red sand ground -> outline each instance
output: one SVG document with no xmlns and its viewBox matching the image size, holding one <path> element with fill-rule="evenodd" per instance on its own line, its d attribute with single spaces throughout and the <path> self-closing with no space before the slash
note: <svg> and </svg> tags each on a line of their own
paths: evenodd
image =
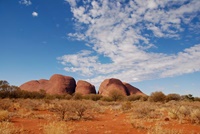
<svg viewBox="0 0 200 134">
<path fill-rule="evenodd" d="M 101 114 L 100 114 L 92 120 L 70 121 L 66 121 L 66 125 L 68 126 L 72 126 L 72 134 L 146 134 L 148 130 L 144 129 L 140 129 L 134 128 L 133 127 L 130 122 L 129 115 L 128 113 L 121 113 L 118 111 L 106 111 L 105 113 Z M 44 119 L 31 119 L 13 118 L 11 121 L 18 127 L 23 127 L 25 133 L 32 134 L 42 134 L 42 126 L 48 123 L 48 121 Z M 160 121 L 156 121 L 162 123 L 164 128 L 169 129 L 178 130 L 182 130 L 183 134 L 200 134 L 200 125 L 197 125 L 188 123 L 184 123 L 180 124 L 178 121 L 174 120 L 165 121 L 161 119 Z M 49 112 L 40 111 L 39 113 L 37 110 L 38 114 L 53 114 Z M 145 123 L 145 125 L 150 126 L 156 125 L 155 124 L 155 122 L 151 123 Z"/>
</svg>

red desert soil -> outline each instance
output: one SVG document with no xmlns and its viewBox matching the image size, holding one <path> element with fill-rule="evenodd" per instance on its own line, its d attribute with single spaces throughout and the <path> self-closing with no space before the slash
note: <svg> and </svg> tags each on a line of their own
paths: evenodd
<svg viewBox="0 0 200 134">
<path fill-rule="evenodd" d="M 66 125 L 72 127 L 72 129 L 71 133 L 74 134 L 144 134 L 148 133 L 146 129 L 137 129 L 132 127 L 129 117 L 130 113 L 124 113 L 117 111 L 111 111 L 109 110 L 104 113 L 100 114 L 92 120 L 71 121 L 66 121 Z M 23 128 L 25 133 L 32 134 L 42 134 L 42 128 L 45 124 L 49 123 L 49 121 L 44 119 L 30 119 L 14 118 L 11 120 L 17 127 L 21 127 Z M 200 126 L 195 124 L 183 123 L 181 124 L 174 120 L 165 121 L 160 119 L 159 123 L 164 124 L 163 127 L 168 129 L 177 130 L 182 130 L 183 134 L 191 134 L 189 133 L 196 134 L 200 134 Z M 49 114 L 53 114 L 49 112 L 40 111 L 39 113 L 37 110 L 38 114 L 45 114 L 43 113 Z M 148 122 L 144 125 L 150 126 L 154 126 L 156 122 L 152 123 L 148 123 Z"/>
</svg>

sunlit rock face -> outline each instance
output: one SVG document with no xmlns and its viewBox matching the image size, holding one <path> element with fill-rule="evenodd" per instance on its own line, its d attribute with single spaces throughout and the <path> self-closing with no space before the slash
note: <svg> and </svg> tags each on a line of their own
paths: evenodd
<svg viewBox="0 0 200 134">
<path fill-rule="evenodd" d="M 22 90 L 31 91 L 31 92 L 36 91 L 44 90 L 49 94 L 64 94 L 68 93 L 69 94 L 73 94 L 75 92 L 76 82 L 74 78 L 69 76 L 64 76 L 59 74 L 55 74 L 48 80 L 43 79 L 39 80 L 33 80 L 25 83 L 20 86 L 21 91 Z"/>
<path fill-rule="evenodd" d="M 77 83 L 75 91 L 75 93 L 79 93 L 83 95 L 92 94 L 96 94 L 95 86 L 86 81 L 81 80 L 80 79 Z"/>
<path fill-rule="evenodd" d="M 99 92 L 98 93 L 103 96 L 109 96 L 110 91 L 115 90 L 120 90 L 122 94 L 126 95 L 130 95 L 129 91 L 127 89 L 124 85 L 119 79 L 112 78 L 110 79 L 105 79 L 101 84 L 99 88 Z"/>
</svg>

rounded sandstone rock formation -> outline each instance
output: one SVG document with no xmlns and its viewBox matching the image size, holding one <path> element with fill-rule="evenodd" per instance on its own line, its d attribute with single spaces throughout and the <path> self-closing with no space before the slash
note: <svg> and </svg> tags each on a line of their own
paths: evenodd
<svg viewBox="0 0 200 134">
<path fill-rule="evenodd" d="M 32 91 L 30 92 L 36 91 L 40 91 L 41 89 L 46 91 L 46 93 L 53 94 L 64 94 L 68 93 L 69 94 L 73 94 L 75 92 L 76 82 L 74 78 L 68 76 L 64 76 L 59 74 L 55 74 L 48 80 L 42 79 L 38 81 L 36 80 L 27 82 L 21 85 L 20 88 L 21 90 Z"/>
<path fill-rule="evenodd" d="M 129 95 L 129 92 L 124 85 L 119 79 L 112 78 L 110 79 L 105 79 L 101 84 L 99 88 L 99 92 L 98 93 L 103 96 L 109 96 L 109 92 L 113 90 L 117 90 L 121 91 L 124 95 Z"/>
<path fill-rule="evenodd" d="M 55 74 L 50 78 L 49 83 L 48 92 L 51 94 L 61 94 L 65 93 L 72 94 L 75 92 L 76 82 L 74 78 L 69 76 L 65 76 L 57 74 Z"/>
<path fill-rule="evenodd" d="M 37 91 L 41 91 L 39 90 L 44 88 L 43 87 L 40 83 L 40 81 L 34 80 L 27 82 L 21 85 L 20 88 L 21 89 L 27 91 L 33 91 L 31 92 Z"/>
<path fill-rule="evenodd" d="M 77 82 L 76 90 L 75 88 L 75 93 L 81 93 L 83 95 L 92 94 L 96 94 L 96 91 L 94 85 L 93 85 L 86 81 L 80 80 Z"/>
<path fill-rule="evenodd" d="M 130 94 L 130 95 L 134 94 L 139 95 L 146 95 L 144 93 L 137 88 L 133 86 L 128 83 L 123 82 L 124 86 L 126 87 Z"/>
</svg>

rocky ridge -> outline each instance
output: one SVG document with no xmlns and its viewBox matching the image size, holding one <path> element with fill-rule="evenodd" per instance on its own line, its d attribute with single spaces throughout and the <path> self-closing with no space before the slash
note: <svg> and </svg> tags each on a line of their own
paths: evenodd
<svg viewBox="0 0 200 134">
<path fill-rule="evenodd" d="M 35 80 L 29 81 L 21 85 L 20 88 L 22 90 L 30 91 L 30 92 L 43 90 L 47 92 L 45 93 L 52 94 L 68 94 L 79 93 L 83 95 L 92 94 L 96 94 L 95 86 L 88 82 L 83 80 L 80 80 L 76 83 L 75 79 L 73 77 L 61 75 L 59 74 L 54 74 L 49 80 L 43 79 L 39 80 Z M 98 93 L 99 94 L 103 96 L 109 96 L 109 92 L 113 90 L 120 90 L 123 94 L 128 96 L 129 95 L 134 94 L 141 95 L 145 95 L 142 91 L 137 88 L 133 86 L 128 83 L 123 82 L 118 79 L 114 78 L 109 78 L 111 79 L 105 79 L 100 85 Z"/>
</svg>

